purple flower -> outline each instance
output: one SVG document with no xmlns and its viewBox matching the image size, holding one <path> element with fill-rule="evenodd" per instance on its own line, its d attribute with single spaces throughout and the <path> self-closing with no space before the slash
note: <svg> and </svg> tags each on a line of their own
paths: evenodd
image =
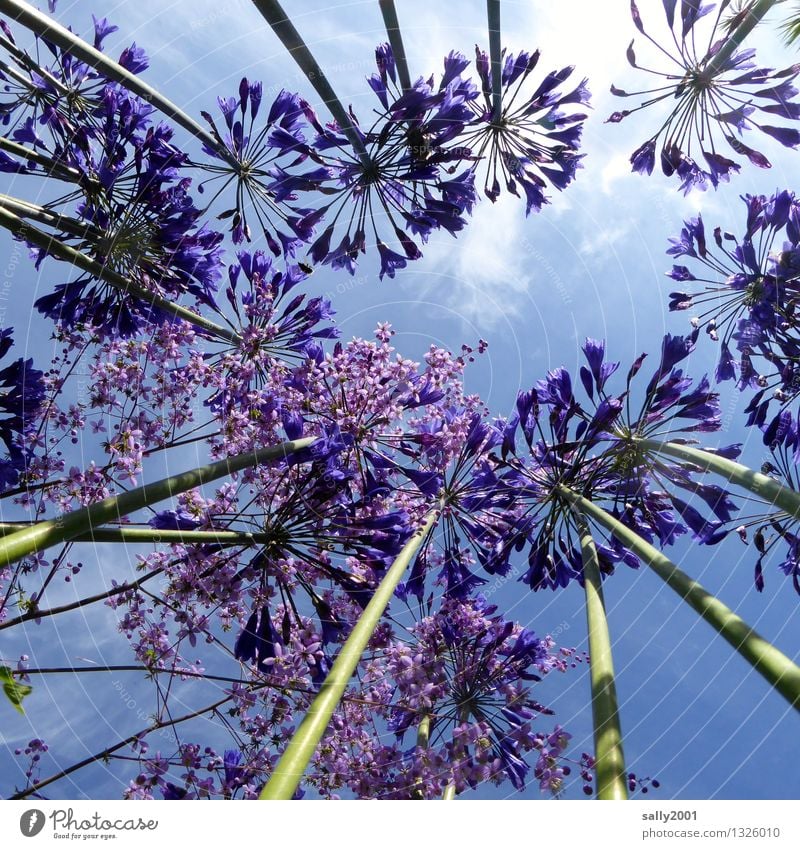
<svg viewBox="0 0 800 849">
<path fill-rule="evenodd" d="M 697 23 L 716 7 L 683 1 L 679 17 L 675 15 L 676 2 L 663 3 L 671 38 L 661 47 L 645 30 L 636 3 L 632 0 L 631 12 L 635 27 L 660 51 L 655 56 L 669 60 L 665 71 L 655 69 L 651 58 L 640 65 L 631 43 L 627 52 L 628 61 L 633 68 L 657 76 L 657 86 L 653 89 L 628 92 L 611 85 L 612 94 L 624 98 L 645 97 L 638 106 L 613 113 L 607 120 L 616 124 L 630 115 L 662 103 L 671 110 L 666 120 L 659 118 L 660 129 L 632 154 L 632 171 L 649 175 L 654 169 L 656 144 L 661 143 L 660 162 L 665 176 L 676 175 L 685 194 L 694 189 L 705 190 L 709 185 L 715 188 L 740 170 L 739 163 L 718 151 L 722 138 L 734 153 L 763 168 L 771 167 L 768 158 L 744 143 L 740 137 L 744 130 L 759 130 L 786 146 L 796 147 L 800 141 L 800 133 L 795 129 L 763 123 L 776 116 L 784 120 L 797 120 L 800 116 L 800 105 L 791 101 L 798 92 L 793 83 L 799 69 L 797 65 L 778 72 L 756 64 L 754 49 L 738 49 L 722 60 L 716 57 L 724 50 L 734 26 L 721 34 L 722 11 L 729 4 L 725 1 L 709 19 L 714 22 L 707 33 Z"/>
<path fill-rule="evenodd" d="M 461 230 L 476 200 L 471 166 L 456 174 L 461 163 L 473 161 L 469 149 L 457 143 L 466 124 L 474 118 L 469 104 L 478 96 L 474 86 L 460 75 L 468 63 L 460 54 L 452 53 L 446 58 L 444 73 L 439 83 L 419 78 L 407 92 L 398 89 L 391 48 L 385 44 L 376 49 L 378 72 L 367 79 L 381 106 L 373 123 L 363 128 L 352 114 L 355 130 L 362 140 L 367 156 L 357 155 L 336 125 L 322 126 L 306 104 L 304 112 L 317 131 L 312 158 L 329 170 L 307 188 L 331 197 L 323 211 L 335 221 L 315 240 L 309 252 L 313 260 L 354 272 L 358 255 L 366 252 L 368 242 L 377 246 L 381 263 L 380 276 L 394 276 L 394 271 L 422 255 L 414 236 L 424 243 L 433 230 L 445 229 L 454 235 Z M 396 240 L 403 249 L 400 254 L 387 246 Z M 383 228 L 394 235 L 390 239 L 383 236 Z"/>
<path fill-rule="evenodd" d="M 559 90 L 573 72 L 572 66 L 549 73 L 531 93 L 523 94 L 527 81 L 539 62 L 539 51 L 508 54 L 503 49 L 502 102 L 499 118 L 493 115 L 491 67 L 487 54 L 476 46 L 476 62 L 484 99 L 469 101 L 476 118 L 464 133 L 464 138 L 485 165 L 484 192 L 490 200 L 495 201 L 503 189 L 519 197 L 521 188 L 526 198 L 526 214 L 540 209 L 548 200 L 544 192 L 548 183 L 562 191 L 572 180 L 582 158 L 577 153 L 586 113 L 582 111 L 574 112 L 572 105 L 585 106 L 590 98 L 585 79 L 568 92 Z"/>
<path fill-rule="evenodd" d="M 230 219 L 233 242 L 252 241 L 255 223 L 273 255 L 293 257 L 299 244 L 309 241 L 319 215 L 310 209 L 294 207 L 290 202 L 297 199 L 297 192 L 315 188 L 330 175 L 324 168 L 298 174 L 284 170 L 281 164 L 291 158 L 293 166 L 304 161 L 310 153 L 303 131 L 306 126 L 306 105 L 297 95 L 281 90 L 265 117 L 261 108 L 263 92 L 262 84 L 242 78 L 237 97 L 217 98 L 225 126 L 221 132 L 209 112 L 202 113 L 223 153 L 216 149 L 206 148 L 204 152 L 218 161 L 203 163 L 200 168 L 215 175 L 200 185 L 202 191 L 213 184 L 215 200 L 233 186 L 235 205 L 219 213 L 219 219 Z"/>
<path fill-rule="evenodd" d="M 703 327 L 710 339 L 720 342 L 720 358 L 715 377 L 718 381 L 734 379 L 737 375 L 739 389 L 773 389 L 773 395 L 762 396 L 765 406 L 775 399 L 785 402 L 797 396 L 800 383 L 800 369 L 797 364 L 800 345 L 797 332 L 796 303 L 800 290 L 797 283 L 800 272 L 800 204 L 792 191 L 782 190 L 771 196 L 743 196 L 747 212 L 741 238 L 715 227 L 712 238 L 707 236 L 701 217 L 687 221 L 679 238 L 673 239 L 667 253 L 676 258 L 689 258 L 691 267 L 675 264 L 667 276 L 680 282 L 694 284 L 697 290 L 671 293 L 670 310 L 698 310 L 692 322 L 695 327 Z M 756 359 L 764 370 L 760 375 L 755 366 Z"/>
<path fill-rule="evenodd" d="M 0 491 L 17 484 L 20 472 L 24 472 L 33 454 L 25 443 L 24 437 L 30 432 L 45 401 L 46 393 L 43 373 L 33 367 L 33 360 L 20 358 L 0 370 L 0 437 L 6 448 L 6 456 L 0 456 Z M 11 327 L 0 331 L 0 359 L 4 358 L 13 344 Z"/>
</svg>

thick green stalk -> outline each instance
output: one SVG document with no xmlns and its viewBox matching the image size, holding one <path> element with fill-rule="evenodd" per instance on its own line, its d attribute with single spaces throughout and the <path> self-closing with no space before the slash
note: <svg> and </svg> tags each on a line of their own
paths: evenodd
<svg viewBox="0 0 800 849">
<path fill-rule="evenodd" d="M 658 550 L 601 508 L 576 493 L 562 487 L 558 491 L 573 506 L 613 533 L 620 543 L 644 562 L 709 624 L 796 709 L 800 711 L 800 668 L 779 650 L 747 625 L 743 620 L 703 587 L 680 569 Z"/>
<path fill-rule="evenodd" d="M 628 800 L 627 773 L 625 768 L 610 636 L 607 622 L 597 550 L 588 525 L 583 515 L 575 509 L 575 515 L 579 530 L 582 554 L 589 646 L 596 771 L 596 798 L 602 800 Z"/>
<path fill-rule="evenodd" d="M 28 160 L 48 169 L 47 176 L 64 181 L 77 183 L 81 179 L 81 175 L 77 170 L 54 161 L 49 157 L 3 136 L 0 136 L 0 149 L 5 151 L 21 159 Z"/>
<path fill-rule="evenodd" d="M 379 4 L 397 69 L 400 82 L 403 92 L 408 91 L 411 87 L 411 81 L 404 47 L 394 0 L 379 0 Z"/>
<path fill-rule="evenodd" d="M 499 123 L 502 111 L 502 56 L 500 10 L 500 0 L 487 0 L 487 10 L 491 67 L 492 83 L 492 124 Z"/>
<path fill-rule="evenodd" d="M 705 67 L 705 73 L 712 76 L 718 72 L 739 48 L 745 39 L 773 6 L 781 0 L 757 0 L 752 6 L 736 29 L 730 34 L 717 54 L 712 57 Z"/>
<path fill-rule="evenodd" d="M 688 462 L 724 478 L 734 484 L 748 490 L 767 503 L 778 507 L 794 518 L 800 519 L 800 494 L 766 475 L 756 472 L 741 464 L 704 450 L 669 442 L 642 439 L 637 441 L 638 445 L 648 451 L 671 456 Z"/>
<path fill-rule="evenodd" d="M 423 525 L 409 540 L 395 559 L 340 651 L 330 671 L 302 722 L 289 743 L 271 777 L 259 797 L 265 800 L 288 800 L 292 798 L 336 708 L 339 704 L 365 650 L 400 580 L 438 518 L 438 510 L 434 509 L 428 514 Z"/>
<path fill-rule="evenodd" d="M 212 135 L 178 107 L 129 71 L 23 0 L 0 0 L 0 12 L 66 51 L 87 64 L 105 77 L 122 85 L 129 91 L 154 106 L 209 148 L 215 151 L 226 160 L 231 161 L 229 152 Z"/>
<path fill-rule="evenodd" d="M 82 534 L 89 534 L 92 528 L 115 521 L 134 511 L 250 467 L 288 456 L 312 444 L 316 437 L 308 437 L 237 455 L 148 484 L 63 515 L 56 519 L 39 522 L 0 538 L 0 566 L 7 565 L 57 544 L 72 540 Z"/>
<path fill-rule="evenodd" d="M 141 287 L 54 237 L 34 227 L 14 212 L 4 203 L 0 201 L 0 225 L 21 239 L 44 249 L 49 254 L 61 260 L 69 263 L 128 295 L 184 320 L 222 340 L 235 344 L 240 340 L 238 334 Z M 18 202 L 13 205 L 22 212 L 23 202 Z M 34 211 L 29 214 L 42 218 L 40 214 Z"/>
<path fill-rule="evenodd" d="M 417 738 L 416 743 L 419 748 L 427 748 L 429 744 L 431 727 L 431 718 L 430 714 L 424 714 L 420 720 L 417 729 Z"/>
<path fill-rule="evenodd" d="M 442 801 L 451 801 L 455 799 L 456 795 L 456 786 L 455 782 L 451 782 L 446 787 L 442 796 Z M 468 705 L 462 704 L 458 712 L 458 722 L 461 724 L 468 722 L 470 717 L 470 709 Z"/>
<path fill-rule="evenodd" d="M 268 534 L 221 530 L 161 530 L 150 528 L 121 526 L 110 528 L 93 528 L 72 538 L 72 542 L 116 543 L 135 544 L 199 544 L 241 546 L 248 546 L 271 543 L 275 538 Z M 32 527 L 33 523 L 0 523 L 0 538 L 14 532 Z"/>
<path fill-rule="evenodd" d="M 363 167 L 370 168 L 371 161 L 362 139 L 355 128 L 350 116 L 338 98 L 320 67 L 297 30 L 277 0 L 251 0 L 308 79 L 310 83 L 320 97 L 355 150 Z"/>
</svg>

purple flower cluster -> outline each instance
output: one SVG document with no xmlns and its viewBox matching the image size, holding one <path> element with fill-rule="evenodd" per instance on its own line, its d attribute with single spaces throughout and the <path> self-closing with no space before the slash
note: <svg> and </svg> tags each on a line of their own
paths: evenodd
<svg viewBox="0 0 800 849">
<path fill-rule="evenodd" d="M 728 48 L 736 28 L 750 12 L 746 4 L 729 23 L 724 21 L 723 14 L 731 4 L 726 0 L 718 4 L 702 4 L 697 0 L 682 2 L 677 16 L 677 0 L 662 0 L 671 38 L 663 44 L 656 42 L 645 29 L 636 3 L 631 0 L 631 13 L 635 28 L 659 51 L 656 55 L 669 60 L 664 71 L 640 65 L 631 43 L 627 51 L 628 62 L 634 68 L 657 77 L 657 86 L 651 89 L 628 92 L 611 85 L 612 94 L 624 98 L 644 98 L 638 106 L 614 112 L 607 120 L 615 124 L 642 110 L 661 104 L 669 106 L 669 114 L 654 134 L 631 155 L 632 170 L 641 174 L 652 174 L 657 158 L 665 176 L 676 175 L 683 192 L 717 186 L 740 171 L 740 164 L 726 154 L 731 152 L 762 168 L 771 167 L 768 158 L 740 138 L 744 131 L 757 130 L 786 146 L 794 148 L 800 143 L 800 130 L 776 124 L 772 121 L 796 121 L 800 116 L 800 104 L 792 102 L 798 91 L 792 83 L 799 72 L 796 65 L 779 71 L 757 64 L 754 49 L 737 47 L 731 52 Z M 705 18 L 713 22 L 707 33 L 699 22 Z M 720 151 L 721 139 L 727 146 Z"/>
</svg>

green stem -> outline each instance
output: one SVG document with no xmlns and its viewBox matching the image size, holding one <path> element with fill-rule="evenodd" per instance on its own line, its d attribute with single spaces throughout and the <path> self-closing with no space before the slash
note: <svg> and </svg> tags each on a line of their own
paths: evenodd
<svg viewBox="0 0 800 849">
<path fill-rule="evenodd" d="M 379 0 L 379 4 L 392 51 L 403 93 L 411 89 L 411 81 L 404 47 L 394 0 Z"/>
<path fill-rule="evenodd" d="M 20 158 L 34 162 L 44 168 L 48 169 L 46 176 L 68 182 L 77 182 L 81 180 L 82 175 L 75 169 L 56 162 L 49 157 L 16 142 L 4 136 L 0 136 L 0 149 Z"/>
<path fill-rule="evenodd" d="M 273 543 L 274 537 L 269 534 L 221 530 L 161 530 L 150 528 L 124 526 L 109 528 L 91 528 L 86 532 L 72 538 L 73 542 L 144 544 L 205 544 L 239 546 L 248 546 Z M 17 531 L 33 527 L 33 523 L 0 523 L 0 538 Z"/>
<path fill-rule="evenodd" d="M 500 10 L 500 0 L 487 0 L 487 10 L 491 67 L 492 83 L 492 124 L 499 123 L 502 111 L 502 56 Z"/>
<path fill-rule="evenodd" d="M 125 294 L 149 304 L 158 309 L 182 319 L 232 344 L 237 344 L 240 338 L 235 332 L 219 325 L 185 308 L 171 302 L 143 288 L 47 233 L 32 226 L 13 212 L 4 202 L 0 202 L 0 225 L 21 239 L 42 248 L 49 254 L 76 267 L 97 278 Z M 22 202 L 15 202 L 14 206 L 21 211 L 25 207 L 32 207 Z M 33 210 L 29 215 L 43 217 Z M 47 211 L 42 210 L 42 215 Z"/>
<path fill-rule="evenodd" d="M 446 787 L 442 796 L 442 801 L 451 801 L 455 799 L 456 793 L 456 786 L 455 782 L 451 782 Z M 458 720 L 459 724 L 463 724 L 469 721 L 470 715 L 470 710 L 468 705 L 461 705 L 458 712 Z"/>
<path fill-rule="evenodd" d="M 55 519 L 35 523 L 0 539 L 0 566 L 5 566 L 57 544 L 72 540 L 82 534 L 87 534 L 96 526 L 119 520 L 127 514 L 207 483 L 257 465 L 286 457 L 312 444 L 316 437 L 309 437 L 237 455 L 148 484 L 63 515 Z"/>
<path fill-rule="evenodd" d="M 395 559 L 340 651 L 319 692 L 311 704 L 305 717 L 286 748 L 270 779 L 259 797 L 265 800 L 288 800 L 292 798 L 336 708 L 339 704 L 366 647 L 407 568 L 438 519 L 438 508 L 428 513 L 423 525 L 409 540 Z"/>
<path fill-rule="evenodd" d="M 671 456 L 691 463 L 707 471 L 717 474 L 734 484 L 750 491 L 767 503 L 778 507 L 794 518 L 800 519 L 800 494 L 766 475 L 756 472 L 741 464 L 704 450 L 669 442 L 642 439 L 637 440 L 637 444 L 648 451 Z"/>
<path fill-rule="evenodd" d="M 427 748 L 429 744 L 431 727 L 431 718 L 430 714 L 424 714 L 420 720 L 417 729 L 417 738 L 416 743 L 419 748 Z"/>
<path fill-rule="evenodd" d="M 610 636 L 606 614 L 597 550 L 588 525 L 583 515 L 575 510 L 581 544 L 589 642 L 590 670 L 597 784 L 596 797 L 601 800 L 627 800 L 627 773 L 625 768 Z"/>
<path fill-rule="evenodd" d="M 356 152 L 363 167 L 370 167 L 371 161 L 362 139 L 355 128 L 349 115 L 333 90 L 322 70 L 296 29 L 277 0 L 251 0 L 305 75 L 330 112 Z"/>
<path fill-rule="evenodd" d="M 142 80 L 53 20 L 22 0 L 0 0 L 0 12 L 84 62 L 107 78 L 118 83 L 158 109 L 209 148 L 234 165 L 228 151 L 207 131 L 173 103 L 146 84 Z"/>
<path fill-rule="evenodd" d="M 752 6 L 736 29 L 729 35 L 718 53 L 713 56 L 704 69 L 707 74 L 712 76 L 719 72 L 741 45 L 744 40 L 767 13 L 779 0 L 758 0 Z"/>
<path fill-rule="evenodd" d="M 792 706 L 800 711 L 800 668 L 778 649 L 768 642 L 718 599 L 680 569 L 658 550 L 601 508 L 576 493 L 562 487 L 558 491 L 572 505 L 615 535 L 619 542 L 644 562 L 709 624 L 772 686 L 782 694 Z"/>
</svg>

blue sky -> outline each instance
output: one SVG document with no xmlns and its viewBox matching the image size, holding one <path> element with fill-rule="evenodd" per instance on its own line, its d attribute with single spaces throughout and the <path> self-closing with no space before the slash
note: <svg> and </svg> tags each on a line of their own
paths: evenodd
<svg viewBox="0 0 800 849">
<path fill-rule="evenodd" d="M 635 34 L 625 0 L 549 2 L 503 2 L 503 42 L 512 50 L 541 48 L 544 71 L 575 63 L 577 78 L 588 76 L 594 107 L 584 134 L 584 165 L 575 183 L 540 214 L 525 218 L 523 205 L 513 199 L 481 203 L 467 230 L 455 241 L 446 235 L 432 237 L 423 259 L 379 284 L 375 257 L 367 257 L 354 278 L 320 269 L 312 285 L 332 298 L 344 336 L 369 334 L 378 321 L 392 321 L 397 349 L 418 359 L 432 343 L 455 348 L 487 338 L 490 349 L 468 372 L 467 382 L 499 415 L 508 412 L 517 394 L 557 364 L 575 370 L 584 337 L 607 338 L 610 358 L 628 362 L 645 350 L 656 355 L 664 332 L 687 332 L 686 314 L 667 313 L 667 237 L 678 234 L 682 219 L 702 212 L 705 221 L 740 233 L 743 207 L 739 195 L 793 188 L 798 155 L 766 140 L 764 149 L 774 164 L 768 172 L 749 167 L 717 192 L 684 197 L 660 174 L 648 179 L 629 173 L 628 156 L 653 128 L 657 117 L 647 112 L 616 126 L 602 122 L 621 103 L 607 92 L 610 83 L 636 88 L 637 78 L 625 61 L 625 49 Z M 631 769 L 662 781 L 657 798 L 796 798 L 800 744 L 790 709 L 654 575 L 622 568 L 605 586 L 615 654 L 626 755 Z M 214 110 L 216 96 L 234 94 L 241 76 L 263 80 L 267 92 L 291 87 L 315 103 L 316 97 L 249 2 L 216 0 L 103 4 L 102 14 L 121 27 L 105 44 L 112 56 L 134 39 L 153 59 L 145 78 L 191 114 Z M 59 757 L 74 760 L 144 725 L 152 706 L 133 676 L 97 676 L 70 684 L 40 681 L 24 719 L 3 711 L 0 744 L 0 774 L 12 775 L 10 750 L 35 735 L 58 743 Z M 285 8 L 325 69 L 342 101 L 364 112 L 374 96 L 363 79 L 373 68 L 373 48 L 385 38 L 377 2 L 285 2 Z M 752 587 L 753 552 L 734 539 L 714 548 L 676 546 L 674 560 L 792 657 L 797 657 L 797 596 L 774 566 L 761 596 Z M 485 4 L 476 0 L 448 4 L 399 0 L 397 5 L 412 76 L 440 70 L 442 57 L 453 48 L 471 55 L 474 43 L 485 45 Z M 61 628 L 32 627 L 0 642 L 1 657 L 13 660 L 22 650 L 57 663 L 126 663 L 128 655 L 111 610 L 95 608 Z M 576 585 L 558 594 L 533 594 L 512 581 L 496 590 L 507 612 L 540 633 L 553 633 L 561 644 L 586 648 L 582 592 Z M 30 313 L 32 302 L 53 284 L 52 271 L 39 277 L 22 259 L 14 273 L 7 321 L 16 325 L 17 350 L 44 362 L 51 354 L 46 326 Z M 557 718 L 573 735 L 574 757 L 592 745 L 586 668 L 544 683 L 538 698 L 556 708 Z M 747 460 L 757 467 L 763 459 L 759 436 L 741 429 L 744 402 L 726 385 L 721 396 L 725 427 L 718 443 L 745 442 Z M 115 768 L 95 767 L 89 776 L 56 785 L 61 798 L 120 795 Z M 129 574 L 134 549 L 125 558 L 99 547 L 84 560 L 103 583 Z M 774 27 L 767 25 L 748 42 L 765 50 L 771 64 L 784 65 L 797 59 L 781 47 Z M 60 2 L 58 18 L 88 35 L 95 5 Z M 695 377 L 713 369 L 717 349 L 702 338 L 688 368 Z M 665 32 L 660 0 L 641 0 L 642 16 L 656 34 Z M 3 238 L 4 256 L 17 263 L 10 240 Z M 525 798 L 540 797 L 533 782 Z M 580 796 L 579 782 L 567 795 Z M 8 192 L 25 190 L 16 182 Z"/>
</svg>

